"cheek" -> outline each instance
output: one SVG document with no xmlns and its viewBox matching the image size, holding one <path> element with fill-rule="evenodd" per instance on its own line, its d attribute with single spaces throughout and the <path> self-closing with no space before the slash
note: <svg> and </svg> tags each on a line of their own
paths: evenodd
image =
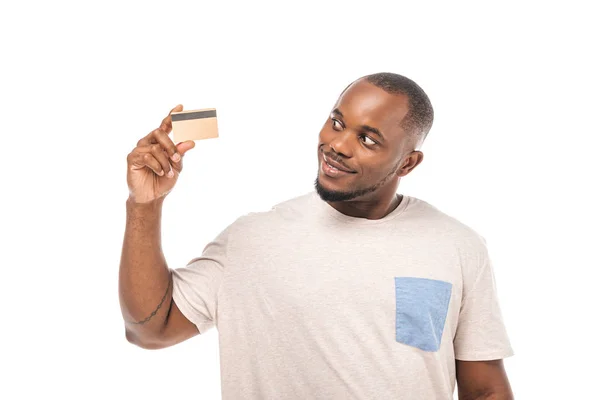
<svg viewBox="0 0 600 400">
<path fill-rule="evenodd" d="M 318 147 L 322 149 L 325 149 L 330 142 L 331 142 L 332 138 L 330 134 L 327 130 L 328 129 L 322 129 L 319 134 L 318 139 Z"/>
<path fill-rule="evenodd" d="M 367 164 L 363 167 L 362 171 L 365 178 L 371 180 L 379 180 L 383 178 L 387 175 L 388 175 L 389 171 L 377 164 Z"/>
</svg>

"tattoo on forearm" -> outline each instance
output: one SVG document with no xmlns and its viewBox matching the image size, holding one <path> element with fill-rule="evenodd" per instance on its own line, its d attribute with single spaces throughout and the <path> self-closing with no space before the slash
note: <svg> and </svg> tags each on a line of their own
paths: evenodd
<svg viewBox="0 0 600 400">
<path fill-rule="evenodd" d="M 160 303 L 154 311 L 147 317 L 143 320 L 139 321 L 128 321 L 129 323 L 134 324 L 143 324 L 147 322 L 153 317 L 155 316 L 158 311 L 162 306 L 172 285 L 172 280 L 170 276 L 166 291 L 162 298 Z"/>
</svg>

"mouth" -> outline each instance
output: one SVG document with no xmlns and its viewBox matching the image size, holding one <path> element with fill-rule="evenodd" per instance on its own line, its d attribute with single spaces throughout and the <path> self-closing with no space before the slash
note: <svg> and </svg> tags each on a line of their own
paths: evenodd
<svg viewBox="0 0 600 400">
<path fill-rule="evenodd" d="M 324 154 L 323 155 L 323 160 L 330 168 L 349 173 L 353 173 L 356 172 L 335 161 L 329 158 Z"/>
<path fill-rule="evenodd" d="M 347 170 L 346 168 L 341 166 L 335 162 L 330 160 L 324 155 L 323 155 L 321 163 L 321 169 L 324 174 L 330 177 L 339 177 L 356 173 L 353 171 Z"/>
</svg>

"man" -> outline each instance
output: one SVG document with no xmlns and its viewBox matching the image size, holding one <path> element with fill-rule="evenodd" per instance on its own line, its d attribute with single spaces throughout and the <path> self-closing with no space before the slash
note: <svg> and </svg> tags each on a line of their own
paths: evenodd
<svg viewBox="0 0 600 400">
<path fill-rule="evenodd" d="M 468 227 L 418 198 L 396 193 L 399 181 L 423 161 L 423 153 L 418 150 L 433 124 L 433 111 L 427 95 L 415 82 L 397 74 L 381 73 L 360 78 L 346 88 L 335 104 L 320 133 L 318 147 L 319 168 L 314 191 L 281 203 L 266 212 L 255 212 L 239 217 L 204 248 L 203 254 L 184 267 L 169 269 L 161 252 L 160 219 L 162 204 L 182 169 L 181 157 L 195 145 L 192 141 L 174 145 L 168 136 L 171 129 L 170 115 L 129 154 L 127 220 L 120 273 L 120 297 L 128 341 L 151 350 L 171 346 L 217 326 L 219 334 L 223 399 L 451 399 L 457 381 L 459 399 L 513 399 L 502 359 L 513 354 L 497 300 L 493 270 L 483 238 Z"/>
</svg>

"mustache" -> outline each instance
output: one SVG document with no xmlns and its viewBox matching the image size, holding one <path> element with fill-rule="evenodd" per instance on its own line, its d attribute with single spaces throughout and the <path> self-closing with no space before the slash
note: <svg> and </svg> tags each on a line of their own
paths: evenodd
<svg viewBox="0 0 600 400">
<path fill-rule="evenodd" d="M 323 155 L 329 159 L 339 164 L 343 167 L 349 170 L 354 170 L 348 166 L 340 159 L 335 155 L 333 154 L 322 152 Z"/>
</svg>

